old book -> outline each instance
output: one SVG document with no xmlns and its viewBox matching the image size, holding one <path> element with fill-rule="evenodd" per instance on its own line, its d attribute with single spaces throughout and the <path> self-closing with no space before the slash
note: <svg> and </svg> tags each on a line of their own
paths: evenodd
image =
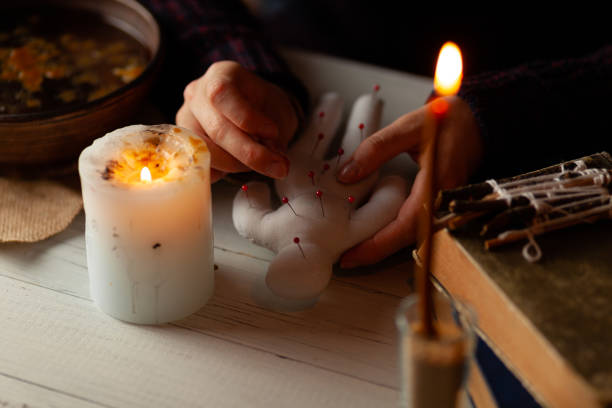
<svg viewBox="0 0 612 408">
<path fill-rule="evenodd" d="M 538 263 L 528 263 L 521 254 L 524 241 L 489 251 L 485 250 L 482 239 L 474 228 L 451 233 L 446 229 L 438 231 L 433 238 L 431 270 L 435 278 L 450 294 L 471 304 L 477 312 L 481 334 L 498 355 L 543 405 L 557 407 L 612 407 L 612 221 L 606 220 L 587 225 L 580 225 L 536 237 L 544 256 Z"/>
</svg>

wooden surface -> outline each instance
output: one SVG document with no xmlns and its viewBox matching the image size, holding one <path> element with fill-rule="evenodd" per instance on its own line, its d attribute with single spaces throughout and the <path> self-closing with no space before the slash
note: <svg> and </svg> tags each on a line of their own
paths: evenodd
<svg viewBox="0 0 612 408">
<path fill-rule="evenodd" d="M 336 276 L 315 305 L 300 309 L 280 303 L 266 292 L 263 277 L 272 254 L 237 236 L 231 223 L 230 204 L 237 187 L 223 182 L 213 186 L 214 207 L 216 280 L 215 295 L 206 307 L 182 321 L 161 326 L 139 326 L 123 323 L 101 313 L 90 300 L 84 243 L 84 218 L 82 214 L 61 234 L 35 244 L 0 244 L 0 407 L 183 407 L 200 406 L 223 407 L 246 406 L 253 407 L 395 407 L 397 402 L 397 344 L 393 316 L 400 299 L 409 293 L 408 279 L 412 262 L 403 254 L 355 276 Z M 336 90 L 350 98 L 356 95 L 356 83 L 364 83 L 366 93 L 376 81 L 382 85 L 382 98 L 397 99 L 405 96 L 409 101 L 400 108 L 405 111 L 416 108 L 429 93 L 429 80 L 334 59 L 293 52 L 288 56 L 312 90 Z M 387 110 L 385 122 L 393 118 Z"/>
</svg>

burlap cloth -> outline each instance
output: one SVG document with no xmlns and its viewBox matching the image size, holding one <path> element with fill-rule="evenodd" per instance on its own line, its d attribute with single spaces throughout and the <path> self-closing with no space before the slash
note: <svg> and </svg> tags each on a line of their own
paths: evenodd
<svg viewBox="0 0 612 408">
<path fill-rule="evenodd" d="M 82 208 L 82 201 L 75 163 L 67 166 L 49 169 L 42 169 L 40 178 L 36 179 L 31 172 L 27 174 L 0 169 L 0 242 L 36 242 L 47 238 L 62 231 L 67 227 Z"/>
</svg>

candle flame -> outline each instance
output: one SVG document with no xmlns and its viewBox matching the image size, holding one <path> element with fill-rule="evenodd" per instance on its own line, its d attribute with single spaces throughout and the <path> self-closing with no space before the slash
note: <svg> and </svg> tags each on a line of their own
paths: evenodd
<svg viewBox="0 0 612 408">
<path fill-rule="evenodd" d="M 463 74 L 462 73 L 462 68 L 463 68 L 461 52 L 458 46 L 452 42 L 446 42 L 441 48 L 436 67 L 434 81 L 434 88 L 437 93 L 442 96 L 453 95 L 457 93 L 460 87 Z"/>
<path fill-rule="evenodd" d="M 152 178 L 151 173 L 148 167 L 146 166 L 142 168 L 140 174 L 140 180 L 144 183 L 148 183 L 152 182 Z"/>
</svg>

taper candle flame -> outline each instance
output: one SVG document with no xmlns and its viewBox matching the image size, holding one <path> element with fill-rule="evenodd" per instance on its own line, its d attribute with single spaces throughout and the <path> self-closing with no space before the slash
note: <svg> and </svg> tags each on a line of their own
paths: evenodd
<svg viewBox="0 0 612 408">
<path fill-rule="evenodd" d="M 462 58 L 460 49 L 454 42 L 446 42 L 441 48 L 436 67 L 434 79 L 434 89 L 440 96 L 453 95 L 457 93 L 460 87 L 463 74 L 462 73 Z"/>
<path fill-rule="evenodd" d="M 140 174 L 140 180 L 144 183 L 150 183 L 152 182 L 152 178 L 151 173 L 148 167 L 146 166 L 142 168 Z"/>
</svg>

